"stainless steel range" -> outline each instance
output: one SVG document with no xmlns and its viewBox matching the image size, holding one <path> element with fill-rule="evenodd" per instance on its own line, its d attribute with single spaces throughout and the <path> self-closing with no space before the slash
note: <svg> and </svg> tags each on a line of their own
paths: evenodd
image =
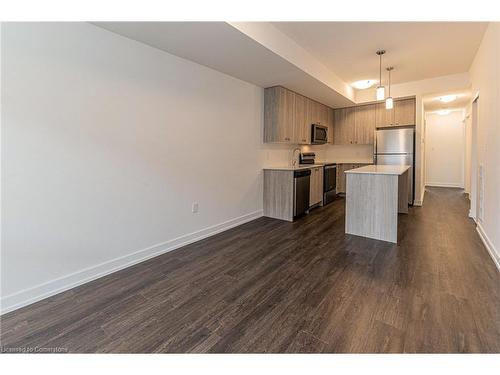
<svg viewBox="0 0 500 375">
<path fill-rule="evenodd" d="M 332 163 L 324 165 L 323 194 L 323 204 L 325 205 L 332 202 L 337 196 L 336 188 L 336 184 L 337 164 Z"/>
</svg>

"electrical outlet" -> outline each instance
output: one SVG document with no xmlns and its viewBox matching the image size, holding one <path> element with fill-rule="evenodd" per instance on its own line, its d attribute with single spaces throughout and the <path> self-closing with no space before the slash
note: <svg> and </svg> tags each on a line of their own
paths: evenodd
<svg viewBox="0 0 500 375">
<path fill-rule="evenodd" d="M 193 202 L 192 207 L 192 213 L 197 213 L 198 211 L 198 204 L 197 202 Z"/>
</svg>

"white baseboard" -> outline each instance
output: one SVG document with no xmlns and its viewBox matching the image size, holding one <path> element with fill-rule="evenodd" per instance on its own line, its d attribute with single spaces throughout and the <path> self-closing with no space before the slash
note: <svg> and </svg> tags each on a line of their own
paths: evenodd
<svg viewBox="0 0 500 375">
<path fill-rule="evenodd" d="M 263 211 L 260 210 L 235 218 L 213 226 L 208 227 L 150 247 L 133 252 L 124 256 L 113 259 L 38 285 L 6 296 L 1 299 L 0 305 L 2 314 L 15 310 L 67 290 L 128 267 L 154 257 L 211 236 L 263 216 Z"/>
<path fill-rule="evenodd" d="M 425 190 L 425 186 L 423 190 L 422 188 L 422 191 L 421 196 L 419 200 L 414 200 L 414 206 L 421 206 L 423 205 Z"/>
<path fill-rule="evenodd" d="M 481 225 L 481 224 L 477 223 L 476 229 L 482 241 L 494 262 L 496 266 L 498 271 L 500 272 L 500 254 L 495 248 L 492 243 L 489 239 Z"/>
<path fill-rule="evenodd" d="M 469 212 L 468 214 L 469 218 L 473 219 L 475 223 L 476 221 L 476 219 L 474 215 L 470 209 L 469 208 Z"/>
<path fill-rule="evenodd" d="M 463 185 L 459 183 L 453 183 L 435 182 L 427 182 L 426 181 L 425 186 L 436 187 L 446 187 L 459 188 L 463 188 Z"/>
</svg>

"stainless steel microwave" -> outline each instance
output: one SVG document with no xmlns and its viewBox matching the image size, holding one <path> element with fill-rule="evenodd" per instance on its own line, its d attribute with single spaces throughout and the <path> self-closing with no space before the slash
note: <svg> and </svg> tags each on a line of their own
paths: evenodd
<svg viewBox="0 0 500 375">
<path fill-rule="evenodd" d="M 311 143 L 314 144 L 324 144 L 328 142 L 328 128 L 325 126 L 317 124 L 312 124 L 311 127 Z"/>
</svg>

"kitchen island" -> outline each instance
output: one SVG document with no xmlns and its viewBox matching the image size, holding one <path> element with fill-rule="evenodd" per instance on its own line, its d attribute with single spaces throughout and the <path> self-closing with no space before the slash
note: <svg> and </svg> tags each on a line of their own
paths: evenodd
<svg viewBox="0 0 500 375">
<path fill-rule="evenodd" d="M 398 213 L 408 213 L 408 200 L 410 185 L 410 177 L 411 165 L 370 165 L 346 171 L 346 209 L 345 232 L 351 234 L 390 242 L 397 243 Z"/>
</svg>

